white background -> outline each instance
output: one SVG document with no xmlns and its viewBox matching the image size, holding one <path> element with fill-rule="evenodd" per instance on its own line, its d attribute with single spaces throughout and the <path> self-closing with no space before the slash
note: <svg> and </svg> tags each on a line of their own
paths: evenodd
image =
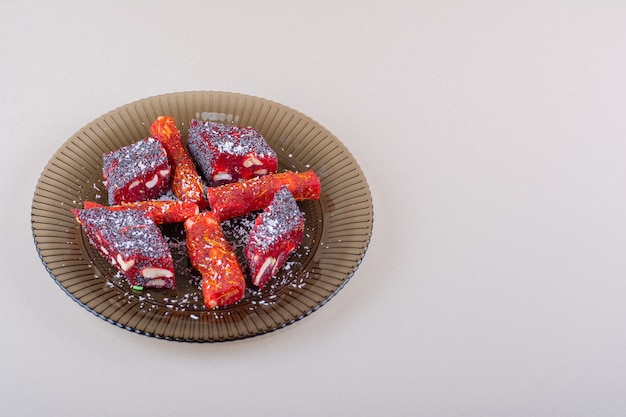
<svg viewBox="0 0 626 417">
<path fill-rule="evenodd" d="M 618 1 L 219 1 L 116 1 L 112 2 L 0 0 L 0 181 L 1 187 L 0 408 L 6 416 L 121 416 L 222 415 L 251 416 L 624 416 L 626 407 L 626 2 Z M 187 344 L 157 340 L 122 330 L 90 314 L 62 292 L 39 261 L 30 231 L 30 207 L 39 175 L 54 152 L 77 130 L 109 110 L 144 97 L 187 90 L 223 90 L 260 96 L 294 107 L 328 128 L 350 149 L 366 175 L 374 201 L 374 235 L 362 265 L 347 286 L 323 308 L 298 323 L 268 335 L 226 344 Z"/>
</svg>

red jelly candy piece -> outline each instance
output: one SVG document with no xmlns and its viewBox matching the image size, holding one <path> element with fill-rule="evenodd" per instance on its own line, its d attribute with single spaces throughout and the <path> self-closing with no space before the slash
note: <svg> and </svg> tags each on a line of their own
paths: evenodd
<svg viewBox="0 0 626 417">
<path fill-rule="evenodd" d="M 302 242 L 305 219 L 291 193 L 288 188 L 284 187 L 274 195 L 274 199 L 269 205 L 257 218 L 244 251 L 252 278 L 252 283 L 260 288 L 265 286 L 270 279 L 274 277 L 287 260 L 290 254 L 298 248 Z"/>
<path fill-rule="evenodd" d="M 189 152 L 196 162 L 209 185 L 215 186 L 247 179 L 276 172 L 278 167 L 278 158 L 275 152 L 256 129 L 249 127 L 241 127 L 221 124 L 208 121 L 204 122 L 195 119 L 190 121 L 188 143 Z"/>
<path fill-rule="evenodd" d="M 154 199 L 169 188 L 171 171 L 168 161 L 166 152 L 160 142 L 153 138 L 147 138 L 103 155 L 103 174 L 108 194 L 108 199 L 110 205 Z"/>
</svg>

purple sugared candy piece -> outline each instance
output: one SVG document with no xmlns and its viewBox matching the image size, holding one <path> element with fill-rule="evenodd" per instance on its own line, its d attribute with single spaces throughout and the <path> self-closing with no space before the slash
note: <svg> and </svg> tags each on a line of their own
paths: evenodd
<svg viewBox="0 0 626 417">
<path fill-rule="evenodd" d="M 269 174 L 275 173 L 278 168 L 278 159 L 276 153 L 267 143 L 263 136 L 255 128 L 226 125 L 209 121 L 201 121 L 192 119 L 189 126 L 188 148 L 191 155 L 205 179 L 212 186 L 216 186 Z"/>
<path fill-rule="evenodd" d="M 166 152 L 161 143 L 153 138 L 147 138 L 114 151 L 108 152 L 103 155 L 103 173 L 108 194 L 109 205 L 114 205 L 154 199 L 164 192 L 169 189 L 171 172 Z"/>
<path fill-rule="evenodd" d="M 143 211 L 130 209 L 119 211 L 111 211 L 105 208 L 89 208 L 91 209 L 74 210 L 73 212 L 94 248 L 112 265 L 116 267 L 127 279 L 131 286 L 140 286 L 148 288 L 164 288 L 175 289 L 174 265 L 170 249 L 159 228 Z"/>
<path fill-rule="evenodd" d="M 276 193 L 270 205 L 257 217 L 244 252 L 253 282 L 257 287 L 263 288 L 272 277 L 274 277 L 287 260 L 290 254 L 298 248 L 302 242 L 305 219 L 290 191 L 284 187 Z"/>
</svg>

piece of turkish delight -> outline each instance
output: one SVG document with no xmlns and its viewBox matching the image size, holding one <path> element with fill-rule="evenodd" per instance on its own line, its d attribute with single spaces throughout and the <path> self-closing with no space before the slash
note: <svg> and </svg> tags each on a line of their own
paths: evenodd
<svg viewBox="0 0 626 417">
<path fill-rule="evenodd" d="M 217 187 L 212 187 L 207 190 L 207 195 L 211 209 L 219 215 L 222 221 L 235 217 L 242 216 L 257 210 L 261 210 L 268 206 L 274 197 L 275 193 L 286 186 L 297 201 L 306 200 L 316 200 L 320 198 L 321 192 L 321 184 L 320 179 L 312 169 L 304 172 L 287 171 L 250 179 L 246 181 L 227 184 Z"/>
<path fill-rule="evenodd" d="M 290 254 L 298 248 L 302 242 L 305 219 L 290 191 L 285 186 L 274 195 L 272 202 L 257 217 L 244 252 L 252 279 L 253 284 L 260 288 L 264 287 L 277 273 L 287 260 Z"/>
<path fill-rule="evenodd" d="M 130 203 L 123 203 L 119 205 L 107 206 L 91 201 L 85 201 L 83 205 L 83 209 L 92 208 L 105 208 L 110 211 L 117 211 L 131 209 L 139 210 L 143 212 L 158 225 L 184 222 L 186 219 L 199 213 L 199 206 L 194 202 L 188 202 L 176 200 L 149 200 Z"/>
<path fill-rule="evenodd" d="M 245 279 L 236 254 L 224 235 L 219 218 L 214 212 L 206 211 L 187 219 L 184 224 L 186 235 L 186 246 L 192 266 L 201 274 L 202 280 L 201 284 L 205 306 L 210 309 L 235 303 L 243 298 L 246 286 Z"/>
<path fill-rule="evenodd" d="M 256 129 L 249 127 L 241 127 L 194 119 L 190 121 L 188 137 L 188 149 L 199 169 L 210 186 L 215 186 L 247 179 L 277 172 L 278 162 L 277 154 L 267 143 L 263 136 Z"/>
<path fill-rule="evenodd" d="M 103 159 L 103 174 L 108 194 L 109 205 L 113 205 L 153 199 L 169 189 L 171 171 L 165 149 L 159 141 L 153 138 L 147 138 L 132 144 L 104 154 Z"/>
<path fill-rule="evenodd" d="M 150 128 L 150 132 L 156 139 L 160 141 L 166 151 L 172 172 L 171 177 L 171 189 L 175 196 L 181 200 L 187 202 L 195 202 L 201 210 L 205 209 L 208 203 L 207 202 L 203 183 L 194 163 L 183 144 L 182 138 L 173 118 L 170 116 L 160 116 L 155 119 Z"/>
<path fill-rule="evenodd" d="M 109 263 L 117 268 L 127 279 L 131 286 L 139 286 L 149 288 L 164 288 L 175 289 L 174 265 L 170 249 L 159 228 L 143 211 L 130 209 L 117 211 L 99 207 L 72 211 L 86 234 L 90 242 L 94 247 Z"/>
</svg>

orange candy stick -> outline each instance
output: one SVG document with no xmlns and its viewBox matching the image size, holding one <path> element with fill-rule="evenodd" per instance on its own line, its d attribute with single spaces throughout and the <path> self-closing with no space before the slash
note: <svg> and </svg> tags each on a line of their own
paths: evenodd
<svg viewBox="0 0 626 417">
<path fill-rule="evenodd" d="M 171 180 L 171 187 L 174 194 L 182 201 L 191 201 L 197 203 L 201 211 L 207 206 L 207 202 L 201 177 L 198 173 L 194 163 L 183 144 L 181 136 L 173 118 L 169 116 L 159 116 L 152 124 L 150 128 L 150 132 L 163 146 L 167 153 L 169 163 L 172 169 Z"/>
<path fill-rule="evenodd" d="M 123 203 L 119 205 L 107 206 L 91 201 L 84 201 L 84 209 L 95 208 L 105 208 L 111 211 L 119 211 L 129 209 L 141 210 L 157 224 L 180 223 L 185 221 L 186 219 L 199 213 L 199 206 L 194 202 L 172 201 L 160 200 L 150 200 L 131 203 Z"/>
<path fill-rule="evenodd" d="M 261 176 L 242 182 L 232 183 L 208 189 L 207 194 L 211 210 L 217 213 L 222 221 L 235 217 L 245 215 L 253 211 L 261 210 L 268 206 L 273 199 L 275 194 L 284 186 L 288 188 L 295 200 L 319 199 L 321 191 L 320 179 L 313 170 L 302 172 L 287 171 L 280 173 Z"/>
<path fill-rule="evenodd" d="M 205 306 L 210 309 L 235 303 L 243 298 L 245 287 L 245 278 L 235 253 L 223 233 L 219 217 L 215 213 L 206 211 L 185 220 L 186 244 L 191 264 L 202 275 L 202 289 Z"/>
</svg>

